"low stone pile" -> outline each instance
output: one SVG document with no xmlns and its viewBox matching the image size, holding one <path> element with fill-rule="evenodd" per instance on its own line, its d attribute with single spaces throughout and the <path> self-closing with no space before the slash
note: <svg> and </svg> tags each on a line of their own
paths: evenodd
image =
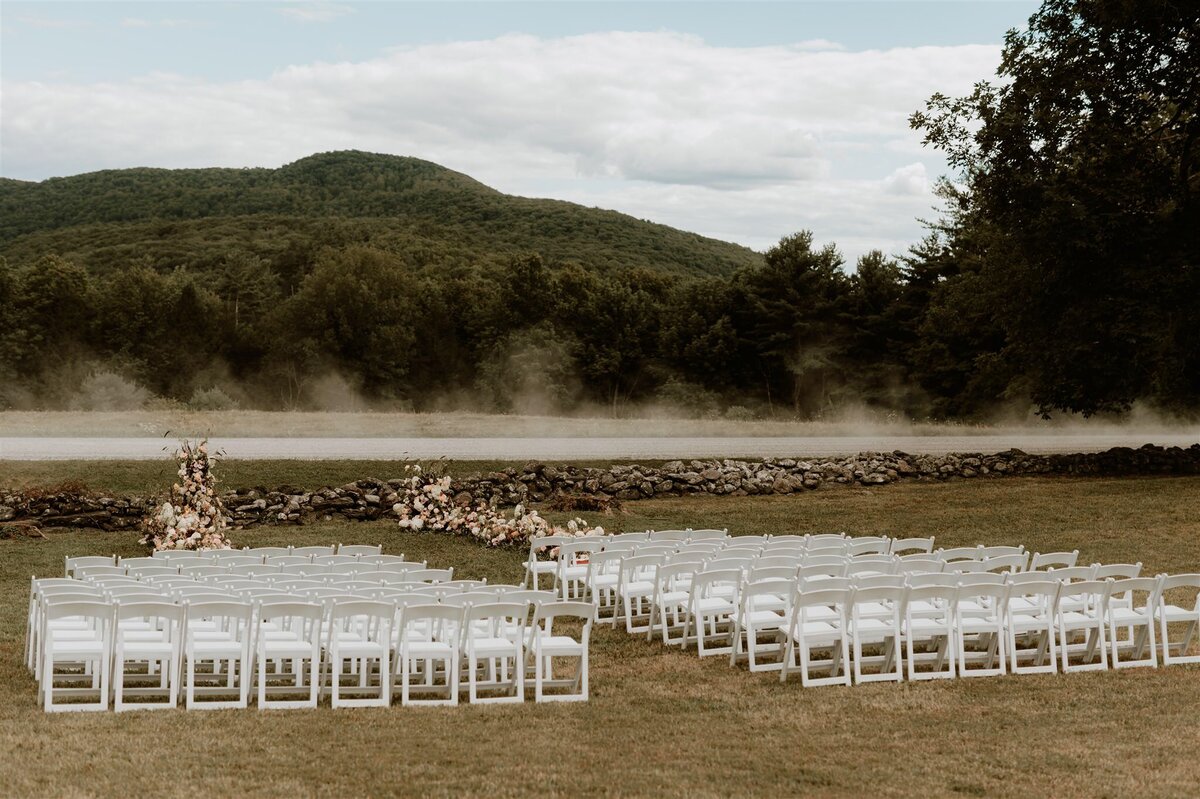
<svg viewBox="0 0 1200 799">
<path fill-rule="evenodd" d="M 1033 455 L 1015 449 L 993 454 L 965 453 L 914 456 L 900 451 L 815 459 L 713 460 L 670 461 L 659 466 L 622 464 L 600 469 L 530 463 L 520 468 L 456 478 L 450 485 L 456 502 L 467 504 L 481 500 L 501 506 L 544 501 L 563 494 L 629 501 L 652 497 L 703 494 L 736 496 L 796 493 L 833 485 L 876 486 L 904 480 L 986 479 L 1014 475 L 1067 475 L 1088 476 L 1200 474 L 1200 443 L 1186 448 L 1147 445 L 1137 449 L 1117 448 L 1097 453 Z M 259 524 L 300 524 L 318 520 L 395 518 L 392 509 L 404 480 L 367 478 L 340 486 L 305 491 L 292 487 L 238 489 L 221 495 L 233 526 L 244 527 Z M 108 530 L 133 529 L 156 503 L 154 498 L 104 496 L 74 490 L 0 493 L 0 524 L 18 522 L 47 527 L 93 527 Z"/>
</svg>

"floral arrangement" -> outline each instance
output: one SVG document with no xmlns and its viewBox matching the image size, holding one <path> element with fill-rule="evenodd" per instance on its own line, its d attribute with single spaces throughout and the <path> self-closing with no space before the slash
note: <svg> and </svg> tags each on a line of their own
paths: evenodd
<svg viewBox="0 0 1200 799">
<path fill-rule="evenodd" d="M 206 440 L 193 443 L 184 439 L 175 455 L 179 463 L 178 475 L 182 481 L 173 485 L 171 499 L 163 504 L 143 521 L 144 535 L 141 542 L 155 550 L 174 549 L 189 550 L 212 549 L 230 549 L 231 545 L 224 532 L 228 525 L 225 508 L 216 492 L 217 480 L 212 470 L 217 457 L 208 452 Z"/>
<path fill-rule="evenodd" d="M 603 527 L 591 527 L 581 518 L 572 519 L 565 527 L 554 525 L 534 511 L 518 504 L 509 516 L 502 510 L 481 501 L 473 505 L 456 503 L 450 490 L 451 478 L 447 475 L 437 475 L 417 464 L 405 465 L 406 476 L 393 510 L 399 517 L 399 526 L 416 531 L 424 530 L 471 536 L 491 546 L 518 545 L 549 535 L 604 535 Z"/>
</svg>

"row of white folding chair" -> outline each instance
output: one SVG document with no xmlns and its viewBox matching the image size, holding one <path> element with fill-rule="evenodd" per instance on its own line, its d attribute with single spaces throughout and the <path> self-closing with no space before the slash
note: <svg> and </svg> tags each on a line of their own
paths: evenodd
<svg viewBox="0 0 1200 799">
<path fill-rule="evenodd" d="M 195 604 L 201 620 L 204 608 L 245 608 L 245 623 L 233 628 L 205 623 L 200 630 L 184 635 L 185 606 L 142 595 L 124 605 L 74 598 L 67 603 L 49 604 L 43 613 L 43 629 L 49 640 L 38 670 L 44 684 L 43 702 L 47 711 L 103 709 L 107 704 L 112 657 L 117 661 L 114 690 L 118 710 L 124 709 L 126 659 L 159 666 L 161 679 L 159 687 L 139 690 L 166 694 L 162 702 L 129 707 L 174 706 L 177 693 L 182 639 L 187 638 L 187 706 L 195 706 L 195 662 L 197 653 L 215 662 L 230 661 L 224 675 L 217 667 L 210 673 L 230 689 L 240 679 L 238 694 L 233 700 L 204 706 L 246 706 L 251 668 L 247 656 L 251 625 L 256 631 L 257 673 L 260 707 L 309 706 L 315 704 L 322 649 L 336 665 L 330 669 L 334 704 L 389 704 L 391 684 L 388 656 L 395 647 L 408 673 L 407 651 L 412 643 L 428 661 L 431 647 L 446 644 L 435 639 L 433 626 L 414 627 L 392 640 L 390 631 L 397 604 L 350 597 L 323 605 L 295 597 L 277 597 L 254 603 L 219 597 Z M 526 667 L 534 676 L 537 701 L 587 699 L 587 645 L 592 608 L 574 603 L 547 603 L 545 595 L 531 605 L 523 601 L 499 603 L 494 595 L 482 594 L 478 606 L 468 601 L 408 606 L 435 610 L 429 616 L 462 619 L 454 633 L 463 635 L 446 672 L 451 701 L 457 701 L 457 652 L 466 658 L 470 700 L 489 701 L 478 697 L 480 659 L 491 661 L 510 654 L 512 700 L 521 701 Z M 94 663 L 92 686 L 83 690 L 99 695 L 92 704 L 55 704 L 55 662 Z M 373 658 L 380 663 L 375 700 L 339 700 L 343 659 L 357 661 L 361 688 L 367 687 L 364 661 Z M 268 701 L 268 660 L 278 672 L 283 661 L 293 661 L 293 671 L 285 674 L 288 693 L 304 682 L 296 661 L 310 661 L 309 696 L 306 700 Z M 526 624 L 529 606 L 536 608 L 528 646 L 531 662 L 524 657 L 524 625 L 512 641 L 501 640 L 495 629 L 479 628 L 479 621 L 497 617 L 497 609 L 505 609 L 503 616 L 521 625 Z M 367 605 L 373 606 L 386 633 L 383 638 L 369 641 L 371 626 L 337 625 Z M 586 622 L 581 641 L 552 631 L 551 620 L 566 615 L 583 616 L 586 607 Z M 555 679 L 550 668 L 550 657 L 576 656 L 581 662 L 574 679 Z M 121 621 L 140 618 L 139 613 L 151 615 L 160 623 L 126 630 Z M 60 630 L 46 626 L 62 617 L 91 628 Z M 238 646 L 229 637 L 240 629 L 247 639 Z M 569 688 L 568 695 L 547 696 L 546 689 Z M 326 623 L 330 632 L 322 645 L 319 628 Z M 405 677 L 404 700 L 407 704 L 409 685 Z M 398 610 L 403 620 L 407 605 Z"/>
<path fill-rule="evenodd" d="M 1053 567 L 1062 568 L 1075 567 L 1079 554 L 1078 550 L 1071 551 L 1039 552 L 1030 553 L 1022 546 L 991 546 L 977 545 L 973 547 L 962 547 L 933 551 L 932 556 L 943 561 L 956 563 L 987 560 L 1002 557 L 1014 558 L 1015 563 L 1019 558 L 1022 565 L 1017 571 L 1033 570 L 1038 571 Z"/>
<path fill-rule="evenodd" d="M 941 562 L 930 562 L 935 569 L 920 571 L 921 562 L 909 561 L 902 565 L 919 568 L 890 579 L 887 559 L 861 558 L 865 562 L 852 569 L 834 559 L 823 559 L 825 564 L 794 568 L 784 565 L 755 568 L 750 564 L 664 559 L 631 559 L 616 582 L 591 574 L 588 581 L 600 618 L 615 623 L 624 612 L 627 632 L 654 634 L 655 618 L 659 618 L 664 643 L 670 643 L 666 618 L 673 613 L 676 619 L 691 600 L 693 581 L 711 572 L 723 575 L 726 582 L 720 601 L 710 596 L 706 587 L 713 579 L 702 581 L 700 603 L 730 611 L 735 607 L 740 586 L 758 580 L 781 580 L 794 584 L 813 578 L 847 577 L 868 582 L 893 579 L 897 585 L 906 580 L 918 585 L 935 584 L 999 585 L 1013 580 L 1086 579 L 1113 577 L 1136 577 L 1140 572 L 1140 564 L 1128 564 L 1083 570 L 1014 574 L 968 574 L 952 572 L 943 576 L 936 574 Z M 602 554 L 591 564 L 593 569 L 604 566 L 606 556 Z M 639 627 L 635 619 L 648 616 L 649 622 Z M 649 612 L 642 610 L 642 602 L 649 602 Z"/>
<path fill-rule="evenodd" d="M 966 636 L 995 632 L 998 651 L 990 651 L 988 669 L 971 673 L 1004 673 L 1003 633 L 1007 634 L 1013 672 L 1054 671 L 1054 640 L 1049 640 L 1049 662 L 1045 662 L 1047 638 L 1067 642 L 1069 633 L 1092 630 L 1094 640 L 1061 648 L 1064 671 L 1106 667 L 1104 636 L 1108 634 L 1113 666 L 1156 665 L 1153 622 L 1159 618 L 1164 662 L 1180 662 L 1200 621 L 1200 595 L 1194 594 L 1192 608 L 1164 604 L 1162 587 L 1200 589 L 1200 575 L 1065 583 L 1044 578 L 1040 581 L 998 581 L 991 575 L 912 576 L 904 583 L 893 577 L 807 581 L 785 605 L 782 596 L 792 584 L 773 580 L 745 585 L 735 571 L 697 574 L 681 637 L 669 640 L 664 626 L 664 641 L 677 644 L 696 640 L 700 656 L 729 652 L 733 660 L 746 650 L 752 671 L 782 668 L 787 659 L 764 665 L 755 658 L 763 650 L 757 639 L 760 630 L 776 636 L 795 616 L 794 608 L 806 607 L 804 596 L 821 585 L 851 592 L 859 604 L 871 604 L 876 614 L 882 609 L 904 607 L 905 626 L 890 628 L 905 633 L 929 627 L 930 596 L 953 593 L 957 627 L 942 627 L 943 635 L 957 634 L 957 650 L 951 650 L 946 676 L 956 673 L 967 672 Z M 1045 631 L 1035 666 L 1019 666 L 1016 637 Z M 851 639 L 840 644 L 854 643 L 856 680 L 861 674 L 863 630 L 880 627 L 869 615 L 865 624 L 847 628 Z M 723 614 L 733 621 L 733 645 L 705 648 L 717 634 L 715 618 Z M 837 632 L 821 625 L 829 620 L 802 619 L 808 632 L 823 631 L 824 641 Z M 883 677 L 862 677 L 859 681 L 893 678 L 900 670 L 894 647 L 885 659 L 892 669 Z M 1183 639 L 1172 642 L 1168 637 L 1167 622 L 1186 624 Z M 734 599 L 709 589 L 722 580 L 739 595 Z M 926 618 L 912 626 L 911 607 L 923 608 Z M 1084 651 L 1084 663 L 1069 664 L 1069 654 Z M 915 675 L 916 660 L 909 641 L 909 673 Z M 1140 606 L 1134 605 L 1133 592 L 1141 591 L 1147 599 Z M 1119 646 L 1134 654 L 1132 660 L 1120 660 Z M 1131 631 L 1127 640 L 1117 638 L 1117 627 Z M 891 634 L 893 647 L 905 637 Z M 938 663 L 943 662 L 947 651 L 943 645 Z M 844 672 L 833 681 L 849 680 Z M 1089 663 L 1098 651 L 1100 662 Z M 1029 598 L 1041 597 L 1030 607 Z"/>
<path fill-rule="evenodd" d="M 368 556 L 382 554 L 382 545 L 361 545 L 330 544 L 326 545 L 245 547 L 238 549 L 178 550 L 169 549 L 154 551 L 153 557 L 167 559 L 208 558 L 215 559 L 249 554 L 263 556 L 292 555 L 339 555 Z"/>
</svg>

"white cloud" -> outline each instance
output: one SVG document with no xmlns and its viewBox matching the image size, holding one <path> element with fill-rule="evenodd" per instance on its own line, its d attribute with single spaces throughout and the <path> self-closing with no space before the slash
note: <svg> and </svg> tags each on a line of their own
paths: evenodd
<svg viewBox="0 0 1200 799">
<path fill-rule="evenodd" d="M 124 18 L 120 23 L 122 27 L 133 28 L 172 28 L 191 27 L 199 24 L 192 20 L 172 18 L 157 19 L 135 18 Z"/>
<path fill-rule="evenodd" d="M 907 196 L 928 196 L 930 192 L 930 187 L 924 163 L 916 162 L 897 168 L 882 181 L 883 190 L 889 194 Z"/>
<path fill-rule="evenodd" d="M 121 83 L 4 83 L 5 113 L 0 121 L 0 167 L 7 176 L 29 178 L 139 165 L 172 167 L 278 165 L 318 151 L 351 148 L 423 157 L 471 175 L 505 192 L 566 199 L 606 207 L 761 248 L 800 228 L 812 228 L 819 240 L 835 240 L 851 260 L 873 246 L 892 251 L 921 235 L 915 217 L 928 217 L 934 201 L 927 177 L 944 169 L 938 155 L 922 150 L 906 119 L 934 90 L 959 95 L 993 72 L 1000 55 L 995 46 L 922 47 L 860 52 L 794 47 L 719 48 L 683 34 L 614 32 L 548 39 L 515 34 L 489 40 L 398 48 L 375 60 L 290 66 L 262 80 L 210 82 L 161 73 Z"/>
<path fill-rule="evenodd" d="M 298 21 L 311 23 L 316 22 L 328 22 L 346 15 L 353 13 L 354 9 L 349 6 L 325 2 L 307 2 L 296 5 L 281 7 L 277 9 L 280 14 Z"/>
</svg>

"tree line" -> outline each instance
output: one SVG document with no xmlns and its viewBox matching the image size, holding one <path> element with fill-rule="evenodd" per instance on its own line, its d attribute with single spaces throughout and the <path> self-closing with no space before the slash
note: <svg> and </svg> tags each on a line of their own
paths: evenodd
<svg viewBox="0 0 1200 799">
<path fill-rule="evenodd" d="M 661 403 L 698 413 L 816 418 L 852 403 L 912 417 L 973 418 L 1013 401 L 1050 412 L 1120 412 L 1139 400 L 1183 414 L 1200 410 L 1200 7 L 1161 0 L 1046 0 L 1024 29 L 1008 32 L 997 83 L 981 82 L 967 98 L 934 95 L 910 123 L 947 156 L 955 174 L 939 187 L 946 206 L 926 238 L 900 254 L 869 253 L 849 270 L 837 250 L 801 230 L 753 259 L 680 237 L 662 251 L 652 229 L 619 221 L 625 256 L 571 255 L 563 242 L 517 255 L 493 225 L 493 248 L 482 254 L 449 237 L 430 238 L 420 222 L 395 238 L 381 233 L 381 220 L 293 224 L 285 247 L 258 247 L 261 217 L 245 217 L 229 240 L 204 234 L 231 224 L 227 218 L 138 223 L 146 241 L 163 237 L 154 225 L 184 226 L 191 240 L 206 239 L 200 260 L 170 259 L 149 245 L 122 249 L 118 221 L 19 237 L 8 244 L 14 263 L 0 262 L 0 405 L 11 407 L 160 402 L 286 408 L 325 407 L 335 401 L 389 408 L 562 412 L 598 405 L 618 415 L 638 403 Z M 457 241 L 469 241 L 483 218 L 476 209 L 461 217 Z M 360 175 L 378 193 L 388 188 L 370 169 Z M 35 242 L 64 244 L 67 235 L 76 245 L 34 251 Z M 559 215 L 564 230 L 575 229 L 581 217 Z M 256 175 L 267 198 L 280 186 Z M 600 227 L 587 246 L 603 247 Z M 307 163 L 309 171 L 343 161 Z M 312 188 L 304 202 L 325 196 Z"/>
</svg>

